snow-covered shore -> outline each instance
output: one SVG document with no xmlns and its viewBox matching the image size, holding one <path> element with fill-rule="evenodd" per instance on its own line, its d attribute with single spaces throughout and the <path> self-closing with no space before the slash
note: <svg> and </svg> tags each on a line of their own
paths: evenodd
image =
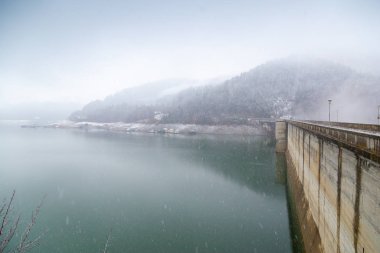
<svg viewBox="0 0 380 253">
<path fill-rule="evenodd" d="M 132 132 L 149 133 L 188 134 L 220 134 L 259 135 L 270 135 L 273 130 L 270 124 L 266 123 L 254 125 L 206 125 L 184 124 L 154 124 L 132 123 L 124 123 L 120 122 L 116 123 L 80 122 L 63 121 L 61 122 L 44 125 L 33 125 L 35 124 L 24 125 L 21 127 L 32 128 L 42 127 L 49 128 L 61 128 L 84 129 L 90 130 L 93 129 L 97 129 L 109 131 L 132 133 Z"/>
</svg>

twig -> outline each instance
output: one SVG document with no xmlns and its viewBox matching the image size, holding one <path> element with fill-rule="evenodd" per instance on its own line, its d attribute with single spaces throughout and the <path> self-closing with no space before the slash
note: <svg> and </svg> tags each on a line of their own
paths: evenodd
<svg viewBox="0 0 380 253">
<path fill-rule="evenodd" d="M 14 200 L 15 194 L 15 190 L 14 190 L 10 199 L 8 203 L 6 199 L 0 207 L 0 220 L 1 224 L 0 229 L 0 253 L 3 253 L 6 249 L 10 242 L 13 238 L 18 228 L 21 219 L 19 215 L 15 218 L 13 224 L 9 225 L 8 229 L 8 224 L 11 219 L 9 218 L 12 208 L 13 210 L 12 204 Z M 36 238 L 32 240 L 29 238 L 33 227 L 36 223 L 36 221 L 43 203 L 46 196 L 44 196 L 40 203 L 37 207 L 32 213 L 31 221 L 25 229 L 21 236 L 20 242 L 16 248 L 12 249 L 8 249 L 7 253 L 8 252 L 17 253 L 23 253 L 29 250 L 38 244 L 43 234 L 41 234 Z"/>
<path fill-rule="evenodd" d="M 107 253 L 107 250 L 109 246 L 109 242 L 111 237 L 112 229 L 113 228 L 111 228 L 107 236 L 107 238 L 103 252 L 103 253 Z"/>
<path fill-rule="evenodd" d="M 31 221 L 25 229 L 21 237 L 20 243 L 19 244 L 15 250 L 15 252 L 21 253 L 25 252 L 33 247 L 38 244 L 39 241 L 42 236 L 43 235 L 39 235 L 36 239 L 32 240 L 28 240 L 33 227 L 35 224 L 41 208 L 46 197 L 46 195 L 45 195 L 38 206 L 36 208 L 32 213 Z"/>
<path fill-rule="evenodd" d="M 0 237 L 2 237 L 0 240 L 0 253 L 1 253 L 5 250 L 9 243 L 12 239 L 17 229 L 20 220 L 20 216 L 18 216 L 14 222 L 10 227 L 8 232 L 6 232 L 6 227 L 9 221 L 9 216 L 11 208 L 12 210 L 12 205 L 14 198 L 15 194 L 15 190 L 14 190 L 8 204 L 4 201 L 5 202 L 2 206 L 0 210 L 0 216 L 2 216 L 1 224 L 0 229 Z M 5 209 L 5 213 L 3 215 L 3 213 Z"/>
<path fill-rule="evenodd" d="M 14 199 L 15 194 L 15 190 L 14 189 L 10 200 L 7 206 L 6 211 L 3 217 L 0 229 L 0 236 L 3 235 L 3 231 L 5 226 L 6 226 L 7 222 L 7 220 L 11 206 L 12 203 Z M 0 213 L 2 213 L 5 207 L 6 206 L 3 206 Z"/>
</svg>

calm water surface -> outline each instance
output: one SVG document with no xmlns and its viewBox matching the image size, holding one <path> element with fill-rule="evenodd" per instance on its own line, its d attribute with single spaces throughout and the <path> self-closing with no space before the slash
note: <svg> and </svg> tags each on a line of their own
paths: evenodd
<svg viewBox="0 0 380 253">
<path fill-rule="evenodd" d="M 35 232 L 47 231 L 38 247 L 32 251 L 49 253 L 56 252 L 99 252 L 105 243 L 108 232 L 112 227 L 110 252 L 264 252 L 292 252 L 285 189 L 276 176 L 274 144 L 267 138 L 262 137 L 137 135 L 117 133 L 55 129 L 25 129 L 19 127 L 20 122 L 4 122 L 0 123 L 0 198 L 9 197 L 12 189 L 16 189 L 15 210 L 22 214 L 24 224 L 44 194 L 48 194 L 40 214 Z"/>
</svg>

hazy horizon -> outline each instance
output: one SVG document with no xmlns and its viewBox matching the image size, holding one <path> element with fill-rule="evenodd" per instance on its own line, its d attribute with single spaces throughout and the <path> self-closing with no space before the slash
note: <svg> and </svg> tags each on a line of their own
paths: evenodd
<svg viewBox="0 0 380 253">
<path fill-rule="evenodd" d="M 316 3 L 296 1 L 213 1 L 161 1 L 157 3 L 153 1 L 55 1 L 5 1 L 0 2 L 0 108 L 23 104 L 52 102 L 82 105 L 96 99 L 100 99 L 119 90 L 140 84 L 163 79 L 181 78 L 202 80 L 235 75 L 253 68 L 267 61 L 292 55 L 308 55 L 327 59 L 345 64 L 360 71 L 378 74 L 376 63 L 380 63 L 380 34 L 376 31 L 380 24 L 380 18 L 377 14 L 380 9 L 380 3 L 376 1 L 320 1 Z"/>
</svg>

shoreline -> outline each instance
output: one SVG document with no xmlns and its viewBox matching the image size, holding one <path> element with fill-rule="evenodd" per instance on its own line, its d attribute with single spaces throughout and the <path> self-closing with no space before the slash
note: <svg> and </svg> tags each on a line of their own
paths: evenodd
<svg viewBox="0 0 380 253">
<path fill-rule="evenodd" d="M 124 123 L 120 122 L 112 123 L 84 122 L 79 122 L 63 121 L 55 123 L 42 125 L 34 124 L 29 124 L 21 125 L 22 128 L 56 128 L 69 129 L 98 130 L 102 130 L 115 132 L 136 133 L 168 134 L 177 134 L 188 135 L 203 134 L 226 135 L 254 135 L 271 136 L 274 132 L 274 125 L 267 122 L 260 122 L 253 125 L 208 125 L 186 124 L 156 124 L 134 123 Z"/>
</svg>

